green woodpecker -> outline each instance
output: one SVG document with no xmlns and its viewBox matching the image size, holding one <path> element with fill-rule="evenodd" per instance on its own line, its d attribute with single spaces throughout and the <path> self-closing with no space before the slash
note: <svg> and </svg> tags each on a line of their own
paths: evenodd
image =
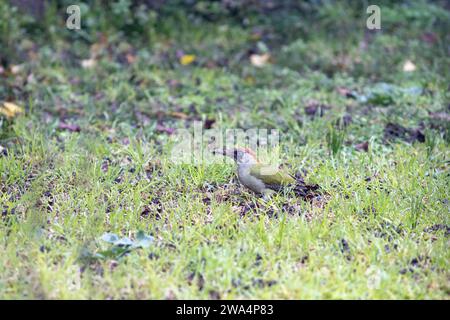
<svg viewBox="0 0 450 320">
<path fill-rule="evenodd" d="M 232 148 L 234 149 L 218 150 L 214 151 L 215 154 L 221 154 L 231 158 L 237 163 L 237 172 L 239 180 L 246 187 L 257 193 L 266 195 L 274 192 L 280 190 L 282 186 L 295 184 L 296 180 L 290 175 L 282 171 L 276 167 L 260 163 L 257 159 L 255 152 L 248 148 Z"/>
</svg>

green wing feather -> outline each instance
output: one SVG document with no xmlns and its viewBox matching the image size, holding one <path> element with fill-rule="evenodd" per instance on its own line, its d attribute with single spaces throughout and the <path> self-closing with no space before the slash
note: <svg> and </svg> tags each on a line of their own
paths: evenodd
<svg viewBox="0 0 450 320">
<path fill-rule="evenodd" d="M 251 168 L 250 173 L 251 175 L 261 180 L 266 184 L 273 185 L 277 185 L 294 183 L 295 179 L 290 175 L 280 170 L 275 166 L 271 166 L 264 164 L 256 164 Z"/>
</svg>

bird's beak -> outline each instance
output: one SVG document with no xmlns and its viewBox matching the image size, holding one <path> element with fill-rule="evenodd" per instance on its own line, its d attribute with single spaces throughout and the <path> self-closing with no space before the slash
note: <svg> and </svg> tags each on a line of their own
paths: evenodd
<svg viewBox="0 0 450 320">
<path fill-rule="evenodd" d="M 227 155 L 227 150 L 222 148 L 217 148 L 219 149 L 214 149 L 212 152 L 213 155 Z"/>
<path fill-rule="evenodd" d="M 223 151 L 223 155 L 227 156 L 233 159 L 235 158 L 234 153 L 235 155 L 234 149 L 226 149 L 224 150 Z"/>
</svg>

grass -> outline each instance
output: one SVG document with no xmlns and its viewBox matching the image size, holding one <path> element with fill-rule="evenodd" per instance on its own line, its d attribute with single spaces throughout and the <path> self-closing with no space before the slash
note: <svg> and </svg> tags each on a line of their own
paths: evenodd
<svg viewBox="0 0 450 320">
<path fill-rule="evenodd" d="M 337 33 L 331 40 L 329 32 L 342 19 L 327 7 L 312 21 L 303 20 L 292 30 L 285 30 L 287 36 L 256 14 L 249 17 L 253 25 L 246 27 L 228 18 L 211 22 L 175 15 L 184 29 L 176 32 L 170 16 L 161 24 L 150 21 L 155 27 L 142 36 L 118 32 L 123 27 L 100 16 L 103 38 L 89 26 L 80 34 L 51 32 L 51 27 L 62 23 L 47 16 L 39 33 L 28 31 L 29 19 L 0 22 L 7 35 L 8 50 L 1 53 L 6 71 L 0 75 L 0 100 L 14 102 L 25 108 L 25 114 L 12 119 L 0 118 L 0 145 L 8 150 L 0 158 L 0 248 L 0 299 L 449 299 L 449 181 L 448 176 L 449 142 L 448 103 L 448 65 L 445 30 L 424 8 L 434 12 L 439 6 L 416 0 L 411 7 L 390 5 L 383 31 L 370 33 L 349 25 L 350 35 Z M 320 185 L 320 195 L 310 201 L 280 192 L 266 202 L 237 183 L 233 164 L 176 165 L 169 159 L 174 147 L 172 129 L 191 128 L 194 120 L 208 120 L 214 128 L 264 128 L 280 130 L 282 165 L 293 174 L 306 171 L 306 182 Z M 106 231 L 134 239 L 140 230 L 154 237 L 151 247 L 133 250 L 124 257 L 100 259 L 94 255 L 108 247 L 101 237 Z M 260 69 L 250 64 L 249 51 L 258 52 L 269 51 L 273 61 Z M 179 63 L 180 54 L 196 54 L 196 61 L 188 66 Z M 418 67 L 415 72 L 404 72 L 401 65 L 409 59 Z M 81 68 L 81 60 L 96 60 L 93 68 Z M 390 83 L 379 93 L 371 93 L 382 83 Z M 435 40 L 424 40 L 424 34 L 433 33 Z M 254 27 L 264 30 L 257 36 Z M 9 71 L 19 65 L 19 72 Z"/>
</svg>

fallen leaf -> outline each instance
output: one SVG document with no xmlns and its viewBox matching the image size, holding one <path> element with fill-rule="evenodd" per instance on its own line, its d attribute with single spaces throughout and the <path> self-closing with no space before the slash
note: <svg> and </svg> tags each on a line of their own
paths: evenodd
<svg viewBox="0 0 450 320">
<path fill-rule="evenodd" d="M 109 165 L 110 160 L 108 159 L 106 159 L 102 162 L 101 167 L 102 172 L 106 173 L 108 171 Z"/>
<path fill-rule="evenodd" d="M 73 132 L 80 132 L 81 130 L 79 126 L 75 124 L 68 124 L 64 122 L 59 122 L 58 128 L 62 130 L 67 130 Z"/>
<path fill-rule="evenodd" d="M 314 100 L 310 100 L 304 108 L 306 114 L 313 117 L 317 115 L 321 117 L 324 115 L 325 110 L 327 110 L 331 109 L 331 107 Z"/>
<path fill-rule="evenodd" d="M 20 73 L 23 69 L 23 65 L 12 65 L 10 69 L 12 74 L 16 74 Z"/>
<path fill-rule="evenodd" d="M 174 133 L 175 131 L 175 129 L 174 128 L 166 127 L 163 125 L 159 123 L 156 126 L 156 131 L 169 134 L 170 135 Z"/>
<path fill-rule="evenodd" d="M 344 127 L 346 127 L 350 125 L 353 121 L 353 119 L 351 115 L 349 114 L 345 114 L 342 118 L 342 123 Z"/>
<path fill-rule="evenodd" d="M 179 60 L 182 65 L 188 65 L 190 64 L 196 60 L 196 56 L 194 55 L 189 54 L 187 55 L 182 55 Z"/>
<path fill-rule="evenodd" d="M 336 120 L 335 122 L 335 126 L 338 128 L 344 128 L 349 126 L 353 121 L 353 117 L 349 114 L 347 113 L 342 117 Z"/>
<path fill-rule="evenodd" d="M 269 61 L 271 57 L 270 54 L 266 53 L 261 55 L 256 54 L 252 54 L 250 57 L 250 60 L 251 64 L 257 67 L 262 67 L 266 65 Z"/>
<path fill-rule="evenodd" d="M 210 290 L 209 293 L 209 298 L 212 300 L 220 300 L 221 298 L 221 296 L 219 292 L 215 290 Z"/>
<path fill-rule="evenodd" d="M 406 72 L 412 72 L 416 70 L 416 66 L 412 61 L 408 60 L 404 63 L 403 67 L 403 71 Z"/>
<path fill-rule="evenodd" d="M 96 64 L 96 60 L 94 59 L 86 59 L 81 61 L 81 66 L 86 69 L 93 68 Z"/>
<path fill-rule="evenodd" d="M 175 118 L 183 119 L 187 119 L 190 117 L 186 114 L 181 112 L 173 111 L 174 112 L 169 112 L 169 115 Z"/>
<path fill-rule="evenodd" d="M 384 139 L 391 141 L 397 139 L 401 139 L 407 142 L 413 143 L 413 142 L 417 141 L 422 143 L 425 142 L 425 136 L 420 128 L 413 129 L 404 127 L 402 125 L 395 123 L 389 123 L 385 125 L 384 134 Z"/>
<path fill-rule="evenodd" d="M 444 121 L 449 122 L 450 122 L 450 114 L 443 112 L 429 112 L 429 115 L 431 119 Z"/>
<path fill-rule="evenodd" d="M 4 102 L 2 107 L 0 107 L 0 113 L 4 115 L 9 119 L 10 119 L 16 116 L 21 113 L 23 113 L 23 109 L 15 104 L 10 102 Z"/>
<path fill-rule="evenodd" d="M 126 55 L 126 59 L 129 65 L 130 64 L 134 64 L 132 63 L 136 62 L 137 58 L 136 56 L 130 53 L 127 53 Z"/>
<path fill-rule="evenodd" d="M 359 151 L 363 151 L 368 152 L 369 147 L 369 143 L 370 142 L 366 141 L 355 145 L 355 150 Z"/>
</svg>

